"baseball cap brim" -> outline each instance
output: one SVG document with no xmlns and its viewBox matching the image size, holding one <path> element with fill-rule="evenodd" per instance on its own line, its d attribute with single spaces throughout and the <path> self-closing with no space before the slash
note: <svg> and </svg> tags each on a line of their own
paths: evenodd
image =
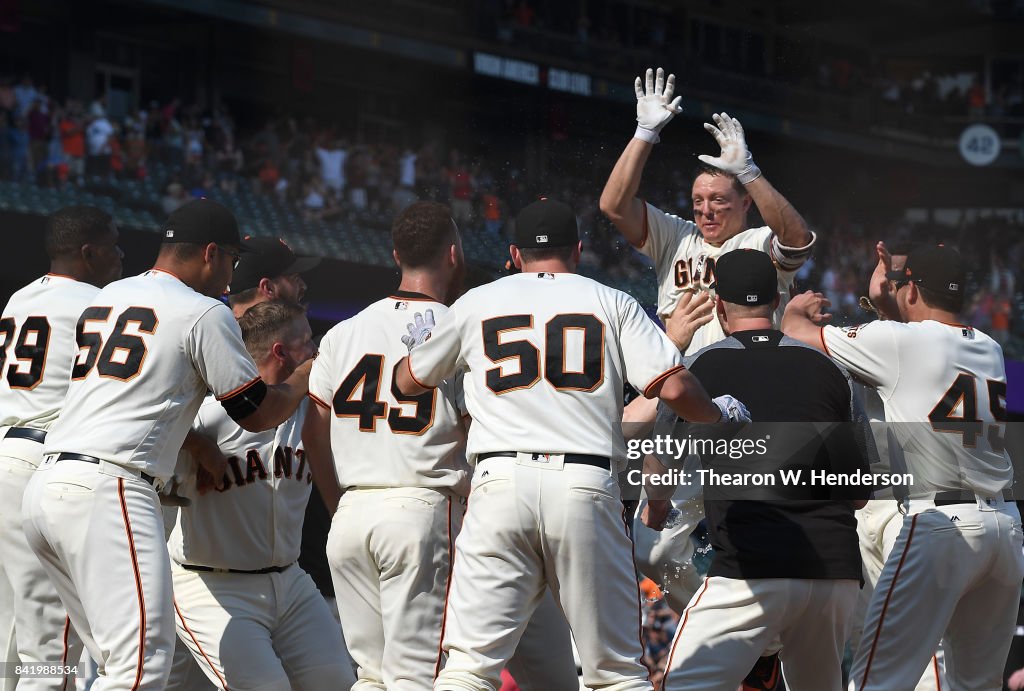
<svg viewBox="0 0 1024 691">
<path fill-rule="evenodd" d="M 298 257 L 294 263 L 281 272 L 284 275 L 302 273 L 316 267 L 321 261 L 321 257 Z"/>
</svg>

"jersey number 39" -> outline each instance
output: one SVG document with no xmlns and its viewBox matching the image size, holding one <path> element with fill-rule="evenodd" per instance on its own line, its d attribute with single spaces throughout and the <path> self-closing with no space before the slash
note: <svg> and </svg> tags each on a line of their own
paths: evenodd
<svg viewBox="0 0 1024 691">
<path fill-rule="evenodd" d="M 13 349 L 13 357 L 18 362 L 12 362 L 6 370 L 6 379 L 11 389 L 32 390 L 41 380 L 43 375 L 51 330 L 47 318 L 43 316 L 30 316 L 25 319 Z M 14 341 L 17 330 L 14 318 L 8 317 L 0 320 L 0 373 L 6 365 L 9 344 Z"/>
</svg>

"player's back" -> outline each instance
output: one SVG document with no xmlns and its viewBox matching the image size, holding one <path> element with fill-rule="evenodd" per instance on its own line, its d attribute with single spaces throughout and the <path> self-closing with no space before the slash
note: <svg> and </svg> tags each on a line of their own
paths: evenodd
<svg viewBox="0 0 1024 691">
<path fill-rule="evenodd" d="M 596 454 L 621 459 L 625 457 L 621 429 L 623 381 L 628 381 L 642 390 L 679 363 L 678 354 L 636 302 L 626 294 L 577 274 L 540 272 L 510 276 L 470 291 L 452 306 L 461 341 L 461 357 L 470 370 L 465 381 L 467 408 L 473 419 L 469 442 L 469 454 L 513 450 L 531 452 Z"/>
<path fill-rule="evenodd" d="M 400 292 L 374 303 L 355 316 L 334 326 L 323 338 L 310 377 L 310 396 L 317 404 L 332 411 L 330 438 L 340 487 L 422 487 L 447 488 L 464 495 L 468 490 L 468 466 L 465 461 L 465 429 L 453 381 L 419 396 L 403 397 L 394 384 L 393 370 L 408 351 L 401 339 L 415 313 L 430 309 L 439 320 L 448 308 L 423 294 Z"/>
<path fill-rule="evenodd" d="M 1006 379 L 1002 351 L 998 344 L 982 332 L 967 326 L 929 320 L 905 324 L 891 323 L 898 350 L 899 368 L 894 388 L 881 391 L 888 421 L 898 439 L 907 465 L 915 480 L 912 495 L 930 491 L 954 490 L 962 487 L 987 494 L 997 494 L 1012 482 L 1012 468 L 1004 447 Z M 893 471 L 899 462 L 893 457 Z"/>
<path fill-rule="evenodd" d="M 169 273 L 153 270 L 109 284 L 100 291 L 82 314 L 78 328 L 79 351 L 72 372 L 64 411 L 48 437 L 45 453 L 67 452 L 84 454 L 143 470 L 160 478 L 171 476 L 178 450 L 208 388 L 223 389 L 224 381 L 211 381 L 210 370 L 224 371 L 241 353 L 249 365 L 238 370 L 256 376 L 255 367 L 241 349 L 240 334 L 235 349 L 221 339 L 206 337 L 213 331 L 199 327 L 199 321 L 217 309 L 225 313 L 213 315 L 211 322 L 231 324 L 238 331 L 227 305 L 196 292 Z M 248 382 L 240 381 L 235 385 L 241 387 Z"/>
<path fill-rule="evenodd" d="M 0 426 L 25 426 L 45 430 L 57 417 L 63 404 L 70 380 L 70 372 L 77 347 L 75 343 L 75 329 L 82 311 L 99 291 L 97 287 L 64 275 L 48 274 L 35 280 L 12 295 L 0 320 Z"/>
</svg>

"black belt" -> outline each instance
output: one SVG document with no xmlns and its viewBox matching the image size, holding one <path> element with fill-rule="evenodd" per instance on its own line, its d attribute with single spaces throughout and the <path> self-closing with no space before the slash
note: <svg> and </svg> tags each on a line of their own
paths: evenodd
<svg viewBox="0 0 1024 691">
<path fill-rule="evenodd" d="M 959 504 L 973 504 L 977 503 L 977 498 L 975 494 L 971 492 L 955 491 L 948 491 L 936 493 L 934 502 L 936 506 L 943 506 Z"/>
<path fill-rule="evenodd" d="M 66 461 L 68 460 L 85 462 L 99 465 L 105 462 L 102 459 L 82 454 L 63 452 L 56 455 L 55 462 Z M 144 472 L 140 472 L 141 479 L 153 486 L 156 480 L 156 478 Z M 124 469 L 133 472 L 129 467 Z"/>
<path fill-rule="evenodd" d="M 225 569 L 198 565 L 184 564 L 180 565 L 183 569 L 200 572 L 212 572 L 242 574 L 256 574 L 281 573 L 295 564 L 294 563 L 284 566 L 273 566 L 255 570 Z"/>
<path fill-rule="evenodd" d="M 600 456 L 584 454 L 566 453 L 568 454 L 562 454 L 564 463 L 569 463 L 584 464 L 598 467 L 607 470 L 611 470 L 611 464 L 609 458 Z M 496 457 L 505 457 L 514 458 L 518 456 L 517 452 L 511 451 L 498 451 L 481 453 L 477 455 L 477 462 Z M 542 456 L 547 454 L 536 453 L 532 456 Z"/>
<path fill-rule="evenodd" d="M 44 443 L 46 436 L 46 432 L 42 430 L 25 427 L 10 427 L 4 436 L 8 438 L 26 439 L 40 443 Z"/>
</svg>

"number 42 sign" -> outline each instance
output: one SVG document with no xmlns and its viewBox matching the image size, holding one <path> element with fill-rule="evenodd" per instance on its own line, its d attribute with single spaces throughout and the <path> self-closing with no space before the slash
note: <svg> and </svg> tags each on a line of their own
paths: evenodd
<svg viewBox="0 0 1024 691">
<path fill-rule="evenodd" d="M 999 155 L 1001 148 L 1001 141 L 997 132 L 990 125 L 980 124 L 972 124 L 963 131 L 959 140 L 959 151 L 963 158 L 970 164 L 976 166 L 985 166 L 994 162 Z"/>
</svg>

